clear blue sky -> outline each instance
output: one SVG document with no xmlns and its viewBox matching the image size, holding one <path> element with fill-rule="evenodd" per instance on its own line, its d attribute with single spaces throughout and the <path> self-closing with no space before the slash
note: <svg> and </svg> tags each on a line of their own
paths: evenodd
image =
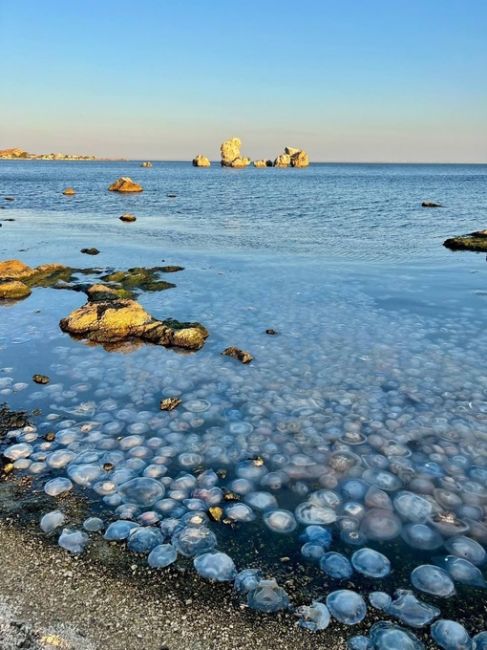
<svg viewBox="0 0 487 650">
<path fill-rule="evenodd" d="M 138 0 L 0 0 L 0 148 L 18 146 L 34 152 L 58 151 L 153 159 L 187 159 L 200 152 L 216 160 L 220 141 L 237 134 L 243 140 L 243 152 L 252 157 L 273 157 L 286 145 L 307 148 L 313 160 L 348 161 L 432 161 L 487 162 L 487 0 L 471 0 Z"/>
</svg>

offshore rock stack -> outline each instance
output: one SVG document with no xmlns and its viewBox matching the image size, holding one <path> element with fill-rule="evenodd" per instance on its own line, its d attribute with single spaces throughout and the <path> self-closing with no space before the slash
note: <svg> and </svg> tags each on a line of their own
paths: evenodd
<svg viewBox="0 0 487 650">
<path fill-rule="evenodd" d="M 278 155 L 274 160 L 268 159 L 261 159 L 253 161 L 253 165 L 257 168 L 274 167 L 284 168 L 289 167 L 303 168 L 309 166 L 310 163 L 308 154 L 304 150 L 293 147 L 285 147 L 284 153 Z M 233 137 L 223 142 L 220 147 L 221 161 L 221 166 L 235 168 L 244 168 L 248 166 L 252 163 L 251 159 L 241 155 L 241 140 L 237 137 Z M 209 167 L 210 163 L 209 159 L 199 153 L 192 161 L 193 166 L 200 167 Z"/>
</svg>

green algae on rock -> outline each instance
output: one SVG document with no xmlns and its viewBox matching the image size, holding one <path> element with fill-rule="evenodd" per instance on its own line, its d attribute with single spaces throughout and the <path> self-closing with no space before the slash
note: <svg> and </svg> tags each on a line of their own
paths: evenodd
<svg viewBox="0 0 487 650">
<path fill-rule="evenodd" d="M 164 271 L 164 267 L 155 267 L 149 268 L 137 267 L 122 271 L 117 271 L 101 276 L 101 280 L 108 282 L 115 283 L 124 289 L 129 290 L 137 288 L 146 291 L 159 291 L 175 287 L 174 284 L 157 279 L 157 274 Z"/>
<path fill-rule="evenodd" d="M 443 245 L 451 250 L 468 250 L 476 252 L 487 252 L 487 230 L 482 230 L 445 240 Z"/>
<path fill-rule="evenodd" d="M 31 267 L 18 260 L 5 260 L 0 263 L 0 299 L 16 299 L 25 298 L 29 296 L 33 287 L 48 287 L 52 286 L 61 280 L 68 281 L 71 279 L 72 273 L 71 269 L 60 264 L 44 264 L 37 267 Z"/>
<path fill-rule="evenodd" d="M 159 321 L 146 312 L 140 304 L 132 299 L 113 299 L 102 301 L 92 301 L 75 310 L 67 317 L 60 321 L 60 328 L 71 335 L 97 343 L 107 344 L 135 339 L 149 342 L 166 347 L 176 347 L 192 350 L 197 350 L 202 348 L 209 333 L 200 323 L 181 323 L 172 320 L 166 321 Z"/>
</svg>

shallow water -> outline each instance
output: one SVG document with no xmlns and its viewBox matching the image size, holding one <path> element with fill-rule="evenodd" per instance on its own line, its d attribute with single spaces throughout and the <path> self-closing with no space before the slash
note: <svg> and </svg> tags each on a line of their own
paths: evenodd
<svg viewBox="0 0 487 650">
<path fill-rule="evenodd" d="M 317 594 L 325 575 L 316 562 L 300 555 L 305 520 L 317 510 L 298 505 L 312 501 L 333 537 L 331 548 L 350 558 L 359 546 L 375 547 L 390 559 L 393 573 L 382 581 L 353 577 L 363 597 L 377 589 L 412 588 L 408 573 L 419 564 L 430 565 L 451 553 L 443 544 L 454 532 L 487 545 L 487 372 L 483 353 L 487 341 L 486 256 L 446 251 L 441 244 L 446 237 L 485 227 L 486 211 L 483 201 L 487 166 L 369 165 L 315 165 L 307 170 L 200 170 L 181 163 L 155 163 L 152 169 L 141 169 L 137 163 L 58 163 L 25 161 L 0 164 L 0 196 L 16 196 L 0 213 L 0 219 L 14 217 L 0 229 L 0 259 L 19 258 L 30 264 L 56 261 L 74 266 L 129 267 L 180 263 L 186 270 L 170 275 L 177 288 L 139 296 L 140 302 L 156 317 L 201 321 L 211 331 L 206 346 L 196 354 L 183 354 L 149 345 L 118 354 L 72 340 L 58 329 L 59 319 L 84 302 L 84 294 L 36 288 L 28 300 L 0 308 L 0 399 L 14 408 L 42 409 L 34 421 L 39 436 L 30 442 L 39 456 L 35 476 L 41 485 L 82 462 L 95 477 L 72 489 L 100 502 L 106 523 L 117 518 L 158 509 L 152 502 L 127 510 L 106 483 L 145 474 L 165 486 L 165 498 L 214 498 L 224 509 L 231 505 L 178 477 L 207 469 L 220 470 L 215 487 L 236 491 L 255 510 L 255 521 L 235 525 L 207 524 L 218 538 L 218 550 L 230 553 L 238 569 L 261 565 L 269 577 L 282 571 L 281 556 L 288 556 L 295 570 L 304 565 L 309 577 L 309 596 L 322 598 L 347 584 L 329 579 Z M 458 593 L 447 601 L 416 593 L 452 616 L 457 598 L 475 600 L 479 587 L 455 584 Z M 105 190 L 109 183 L 124 174 L 142 183 L 146 191 L 136 196 L 118 196 Z M 231 344 L 252 352 L 255 359 L 248 367 L 219 354 Z M 274 507 L 291 512 L 268 517 L 248 491 L 269 493 Z M 178 395 L 184 403 L 172 413 L 159 412 L 160 398 Z M 114 472 L 104 475 L 98 467 L 108 453 L 117 452 Z M 323 509 L 322 489 L 333 490 L 340 502 Z M 37 387 L 30 379 L 35 372 L 50 375 L 50 385 Z M 453 528 L 432 518 L 452 512 L 459 521 Z M 137 223 L 125 225 L 116 218 L 125 211 L 137 214 Z M 257 558 L 248 552 L 248 539 L 254 535 L 260 540 Z M 96 246 L 102 253 L 93 258 L 78 253 L 84 246 Z M 424 198 L 445 204 L 441 209 L 421 209 Z M 70 184 L 79 192 L 70 199 L 59 193 Z M 201 508 L 201 503 L 187 501 L 181 513 Z M 57 433 L 53 444 L 40 439 L 49 430 Z M 475 617 L 469 634 L 483 629 Z M 278 337 L 265 335 L 266 327 L 279 331 Z M 384 490 L 378 495 L 367 492 L 372 485 Z M 428 551 L 421 526 L 428 526 Z M 56 454 L 67 449 L 78 457 Z"/>
</svg>

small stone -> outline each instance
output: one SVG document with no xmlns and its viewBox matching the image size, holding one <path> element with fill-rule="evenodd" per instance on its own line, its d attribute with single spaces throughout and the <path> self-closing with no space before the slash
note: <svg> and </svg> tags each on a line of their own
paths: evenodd
<svg viewBox="0 0 487 650">
<path fill-rule="evenodd" d="M 274 336 L 278 335 L 278 332 L 275 330 L 271 328 L 267 329 L 266 328 L 265 332 L 267 335 Z"/>
<path fill-rule="evenodd" d="M 44 436 L 44 440 L 48 442 L 52 442 L 54 441 L 56 437 L 56 433 L 51 431 L 52 432 L 47 432 Z"/>
<path fill-rule="evenodd" d="M 431 201 L 423 201 L 421 205 L 422 207 L 427 208 L 437 208 L 442 207 L 442 205 Z"/>
<path fill-rule="evenodd" d="M 239 361 L 244 364 L 250 363 L 254 358 L 251 354 L 240 349 L 235 347 L 229 347 L 224 350 L 222 354 L 233 358 Z"/>
<path fill-rule="evenodd" d="M 50 380 L 48 376 L 40 374 L 34 374 L 32 378 L 33 381 L 38 384 L 48 384 Z"/>
<path fill-rule="evenodd" d="M 176 397 L 172 397 L 161 400 L 160 405 L 160 410 L 165 411 L 171 411 L 178 407 L 182 402 L 182 400 Z"/>
<path fill-rule="evenodd" d="M 61 193 L 66 196 L 72 196 L 76 194 L 76 192 L 73 187 L 68 187 Z"/>
<path fill-rule="evenodd" d="M 123 222 L 129 223 L 131 222 L 135 222 L 136 220 L 136 216 L 130 213 L 126 213 L 119 217 L 119 219 Z"/>
<path fill-rule="evenodd" d="M 217 506 L 213 506 L 208 509 L 208 511 L 209 515 L 212 520 L 216 522 L 222 521 L 221 520 L 223 516 L 223 510 L 221 507 Z"/>
<path fill-rule="evenodd" d="M 142 186 L 141 186 L 128 177 L 122 177 L 117 180 L 108 187 L 108 191 L 127 192 L 142 192 L 143 190 Z"/>
<path fill-rule="evenodd" d="M 96 248 L 83 248 L 82 250 L 81 248 L 81 253 L 83 253 L 89 255 L 97 255 L 101 252 Z"/>
</svg>

